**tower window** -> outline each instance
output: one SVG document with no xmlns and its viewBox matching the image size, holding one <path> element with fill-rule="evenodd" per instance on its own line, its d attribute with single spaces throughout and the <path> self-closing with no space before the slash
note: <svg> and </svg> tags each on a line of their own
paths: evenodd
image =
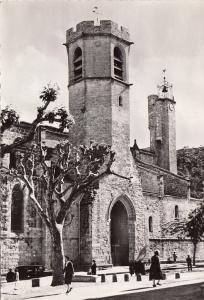
<svg viewBox="0 0 204 300">
<path fill-rule="evenodd" d="M 175 208 L 175 219 L 178 219 L 179 217 L 179 212 L 178 205 L 176 205 Z"/>
<path fill-rule="evenodd" d="M 81 48 L 77 47 L 74 53 L 74 58 L 73 62 L 74 66 L 74 80 L 76 81 L 82 78 L 82 52 Z"/>
<path fill-rule="evenodd" d="M 150 216 L 149 219 L 149 232 L 153 232 L 153 227 L 152 216 Z"/>
<path fill-rule="evenodd" d="M 114 74 L 115 78 L 122 80 L 123 78 L 123 65 L 122 54 L 119 48 L 117 47 L 115 47 L 114 50 Z"/>
<path fill-rule="evenodd" d="M 119 106 L 123 106 L 123 101 L 121 100 L 123 100 L 121 95 L 120 97 L 119 95 Z"/>
<path fill-rule="evenodd" d="M 11 231 L 16 232 L 22 232 L 23 230 L 23 202 L 24 198 L 22 189 L 21 188 L 18 184 L 14 186 L 12 193 L 11 212 Z"/>
</svg>

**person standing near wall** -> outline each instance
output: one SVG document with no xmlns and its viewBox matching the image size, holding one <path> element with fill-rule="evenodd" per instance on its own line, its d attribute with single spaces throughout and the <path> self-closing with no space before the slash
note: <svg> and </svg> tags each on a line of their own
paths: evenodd
<svg viewBox="0 0 204 300">
<path fill-rule="evenodd" d="M 7 282 L 14 282 L 15 280 L 15 274 L 10 267 L 8 274 L 7 272 L 6 278 Z"/>
<path fill-rule="evenodd" d="M 156 285 L 155 281 L 157 280 L 157 285 L 161 285 L 160 282 L 160 281 L 162 278 L 162 274 L 160 266 L 159 256 L 159 252 L 157 249 L 154 253 L 154 256 L 152 256 L 151 261 L 150 271 L 149 280 L 153 280 L 153 287 L 156 287 Z"/>
<path fill-rule="evenodd" d="M 177 256 L 175 252 L 173 254 L 173 261 L 176 262 Z"/>
<path fill-rule="evenodd" d="M 18 285 L 17 284 L 19 280 L 19 272 L 17 267 L 15 270 L 15 283 L 14 290 L 17 290 L 18 289 Z"/>
<path fill-rule="evenodd" d="M 188 270 L 188 271 L 192 271 L 192 260 L 189 254 L 186 259 Z"/>
<path fill-rule="evenodd" d="M 65 276 L 65 282 L 67 285 L 67 289 L 66 293 L 69 293 L 72 289 L 72 287 L 70 287 L 74 273 L 74 269 L 72 261 L 70 260 L 68 256 L 65 256 L 65 266 L 64 270 Z"/>
<path fill-rule="evenodd" d="M 92 262 L 91 269 L 91 273 L 92 275 L 96 275 L 96 269 L 97 265 L 96 267 L 96 262 L 94 259 Z"/>
</svg>

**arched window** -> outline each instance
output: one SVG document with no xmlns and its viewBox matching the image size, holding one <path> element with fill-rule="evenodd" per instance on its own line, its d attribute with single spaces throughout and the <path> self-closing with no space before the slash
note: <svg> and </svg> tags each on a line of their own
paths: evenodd
<svg viewBox="0 0 204 300">
<path fill-rule="evenodd" d="M 81 79 L 82 77 L 82 51 L 80 47 L 76 48 L 76 49 L 74 53 L 74 58 L 73 62 L 74 66 L 74 79 L 75 81 Z"/>
<path fill-rule="evenodd" d="M 114 50 L 114 74 L 115 78 L 122 80 L 123 78 L 123 63 L 121 50 L 117 47 L 115 47 Z"/>
<path fill-rule="evenodd" d="M 176 205 L 175 208 L 175 219 L 178 219 L 179 217 L 179 212 L 178 205 Z"/>
<path fill-rule="evenodd" d="M 153 232 L 153 227 L 152 216 L 150 216 L 149 219 L 149 232 Z"/>
<path fill-rule="evenodd" d="M 23 202 L 24 198 L 22 189 L 21 189 L 20 185 L 16 184 L 13 189 L 12 193 L 11 212 L 11 231 L 16 232 L 22 232 L 23 230 Z"/>
<path fill-rule="evenodd" d="M 120 97 L 119 95 L 119 106 L 123 106 L 123 101 L 121 100 L 123 100 L 121 95 Z"/>
</svg>

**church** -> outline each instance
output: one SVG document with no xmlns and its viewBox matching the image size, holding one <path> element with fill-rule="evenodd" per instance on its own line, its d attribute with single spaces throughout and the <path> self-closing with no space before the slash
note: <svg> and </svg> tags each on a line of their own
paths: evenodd
<svg viewBox="0 0 204 300">
<path fill-rule="evenodd" d="M 178 261 L 184 261 L 187 255 L 192 253 L 193 246 L 189 239 L 180 241 L 175 237 L 168 236 L 162 229 L 166 223 L 184 217 L 200 203 L 201 199 L 191 198 L 189 178 L 177 174 L 176 126 L 175 119 L 176 102 L 172 93 L 172 87 L 164 77 L 157 94 L 148 95 L 148 116 L 150 135 L 150 148 L 140 149 L 136 142 L 130 148 L 130 104 L 129 93 L 131 86 L 129 82 L 129 55 L 132 42 L 127 29 L 109 20 L 101 20 L 99 25 L 95 25 L 93 21 L 84 21 L 76 25 L 76 31 L 72 28 L 67 30 L 65 46 L 68 54 L 68 73 L 69 111 L 74 116 L 75 125 L 68 136 L 73 145 L 88 144 L 92 141 L 111 145 L 116 154 L 116 159 L 111 169 L 120 176 L 112 174 L 101 179 L 98 183 L 93 198 L 86 195 L 78 202 L 73 204 L 64 227 L 63 237 L 65 252 L 74 262 L 78 266 L 88 266 L 94 258 L 98 265 L 128 265 L 129 260 L 134 260 L 145 245 L 147 250 L 145 261 L 150 258 L 154 250 L 160 250 L 161 261 L 167 261 L 175 251 Z M 1 239 L 2 237 L 1 257 L 3 270 L 19 265 L 37 263 L 43 264 L 47 269 L 51 269 L 52 254 L 50 250 L 50 239 L 48 231 L 30 203 L 26 191 L 19 182 L 11 181 L 1 175 L 2 187 L 3 192 L 1 196 L 2 222 Z M 38 138 L 51 148 L 67 137 L 66 133 L 60 133 L 57 129 L 47 126 L 41 126 L 38 132 Z M 3 137 L 4 142 L 10 143 L 15 137 L 24 135 L 29 129 L 29 124 L 22 121 L 20 125 L 6 131 Z M 204 259 L 204 243 L 199 243 L 196 256 L 197 260 Z M 8 165 L 13 158 L 7 154 L 3 161 L 4 166 Z M 37 192 L 40 200 L 41 195 L 40 185 Z"/>
</svg>

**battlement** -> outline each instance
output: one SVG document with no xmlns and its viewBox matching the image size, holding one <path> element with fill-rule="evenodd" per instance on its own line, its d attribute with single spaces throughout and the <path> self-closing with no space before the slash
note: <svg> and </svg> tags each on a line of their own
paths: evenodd
<svg viewBox="0 0 204 300">
<path fill-rule="evenodd" d="M 74 28 L 71 28 L 66 31 L 66 42 L 67 44 L 71 43 L 78 38 L 83 34 L 88 35 L 98 34 L 99 35 L 113 35 L 125 41 L 130 43 L 129 40 L 129 34 L 128 30 L 124 27 L 119 27 L 118 24 L 113 22 L 109 20 L 101 20 L 99 25 L 94 25 L 94 21 L 85 21 L 81 22 L 76 25 L 76 31 L 74 31 Z"/>
</svg>

